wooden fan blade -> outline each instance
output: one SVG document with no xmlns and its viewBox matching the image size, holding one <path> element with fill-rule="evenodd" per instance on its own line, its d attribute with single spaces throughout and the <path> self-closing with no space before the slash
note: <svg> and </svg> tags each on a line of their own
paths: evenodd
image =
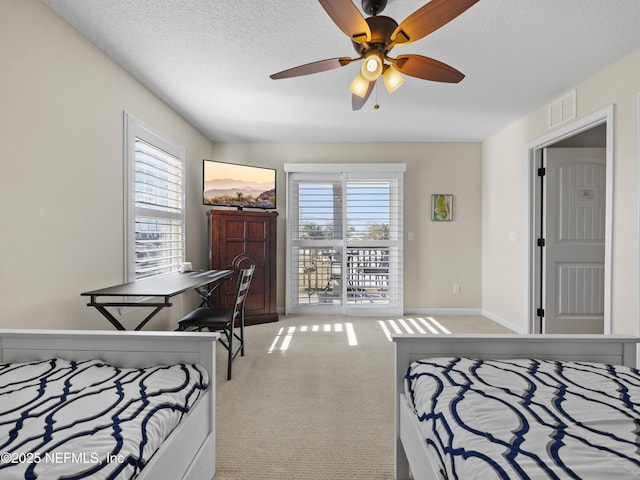
<svg viewBox="0 0 640 480">
<path fill-rule="evenodd" d="M 352 94 L 352 110 L 355 111 L 360 110 L 364 106 L 372 92 L 375 86 L 376 82 L 374 81 L 370 81 L 367 91 L 364 98 L 354 94 Z"/>
<path fill-rule="evenodd" d="M 292 68 L 270 75 L 270 79 L 281 79 L 313 74 L 342 67 L 350 63 L 353 59 L 346 57 L 338 57 L 314 62 Z"/>
<path fill-rule="evenodd" d="M 466 76 L 452 67 L 434 59 L 418 55 L 407 54 L 398 56 L 394 65 L 397 70 L 407 75 L 422 79 L 440 82 L 451 83 L 458 83 Z"/>
<path fill-rule="evenodd" d="M 395 41 L 397 45 L 411 43 L 428 35 L 446 24 L 464 12 L 480 0 L 433 0 L 422 7 L 401 22 L 391 36 L 391 39 Z"/>
<path fill-rule="evenodd" d="M 368 24 L 360 12 L 351 0 L 319 0 L 319 2 L 337 26 L 348 36 L 357 43 L 364 43 L 371 40 L 371 32 Z"/>
</svg>

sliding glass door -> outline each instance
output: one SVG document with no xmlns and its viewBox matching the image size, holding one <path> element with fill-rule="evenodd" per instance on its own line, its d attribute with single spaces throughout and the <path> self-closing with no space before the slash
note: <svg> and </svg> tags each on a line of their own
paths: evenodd
<svg viewBox="0 0 640 480">
<path fill-rule="evenodd" d="M 288 189 L 287 204 L 287 313 L 339 313 L 353 315 L 380 314 L 402 314 L 402 173 L 405 165 L 286 165 Z M 330 171 L 342 166 L 343 171 Z"/>
</svg>

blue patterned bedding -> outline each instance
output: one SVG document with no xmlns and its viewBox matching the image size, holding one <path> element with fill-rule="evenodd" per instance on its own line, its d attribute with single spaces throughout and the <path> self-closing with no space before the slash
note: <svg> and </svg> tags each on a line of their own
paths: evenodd
<svg viewBox="0 0 640 480">
<path fill-rule="evenodd" d="M 522 360 L 485 361 L 462 358 L 434 358 L 412 363 L 405 378 L 405 392 L 418 415 L 424 440 L 435 452 L 447 479 L 480 480 L 503 479 L 640 479 L 640 371 L 626 367 L 587 363 Z"/>
<path fill-rule="evenodd" d="M 48 361 L 14 364 L 0 364 L 0 480 L 29 479 L 47 480 L 60 478 L 69 479 L 134 479 L 166 437 L 170 434 L 207 386 L 209 380 L 206 370 L 198 365 L 159 366 L 143 369 L 125 369 L 112 366 L 96 360 L 79 362 L 54 359 Z"/>
</svg>

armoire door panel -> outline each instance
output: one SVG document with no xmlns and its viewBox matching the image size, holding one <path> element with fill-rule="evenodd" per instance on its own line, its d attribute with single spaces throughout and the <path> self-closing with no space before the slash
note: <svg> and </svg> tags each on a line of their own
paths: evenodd
<svg viewBox="0 0 640 480">
<path fill-rule="evenodd" d="M 265 296 L 263 295 L 254 295 L 249 297 L 245 306 L 246 312 L 247 316 L 252 312 L 259 312 L 264 311 L 267 307 L 264 302 Z"/>
<path fill-rule="evenodd" d="M 267 254 L 266 249 L 267 245 L 263 242 L 253 242 L 249 241 L 245 243 L 245 253 L 253 259 L 256 263 L 260 263 L 264 264 Z"/>
<path fill-rule="evenodd" d="M 265 239 L 266 235 L 266 222 L 247 222 L 246 227 L 247 232 L 246 235 L 246 239 L 256 239 L 261 240 Z"/>
<path fill-rule="evenodd" d="M 249 291 L 249 295 L 245 308 L 245 320 L 248 325 L 278 320 L 276 301 L 276 230 L 277 212 L 221 210 L 210 210 L 208 214 L 209 218 L 209 230 L 210 268 L 215 269 L 235 268 L 238 259 L 249 257 L 256 267 Z M 214 303 L 228 308 L 232 305 L 235 294 L 235 278 L 219 288 Z"/>
<path fill-rule="evenodd" d="M 227 240 L 238 240 L 242 241 L 246 238 L 245 231 L 245 221 L 228 221 L 223 228 L 224 236 Z"/>
<path fill-rule="evenodd" d="M 245 242 L 241 240 L 237 240 L 228 240 L 224 248 L 224 251 L 220 251 L 222 255 L 221 262 L 226 262 L 227 268 L 232 268 L 235 260 L 247 254 L 245 247 Z"/>
</svg>

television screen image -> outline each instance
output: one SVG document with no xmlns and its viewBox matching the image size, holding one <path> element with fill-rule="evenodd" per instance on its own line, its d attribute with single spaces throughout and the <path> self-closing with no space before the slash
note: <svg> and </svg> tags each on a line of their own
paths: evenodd
<svg viewBox="0 0 640 480">
<path fill-rule="evenodd" d="M 203 205 L 224 206 L 244 208 L 276 209 L 276 170 L 269 168 L 235 164 L 204 159 L 203 164 Z"/>
</svg>

